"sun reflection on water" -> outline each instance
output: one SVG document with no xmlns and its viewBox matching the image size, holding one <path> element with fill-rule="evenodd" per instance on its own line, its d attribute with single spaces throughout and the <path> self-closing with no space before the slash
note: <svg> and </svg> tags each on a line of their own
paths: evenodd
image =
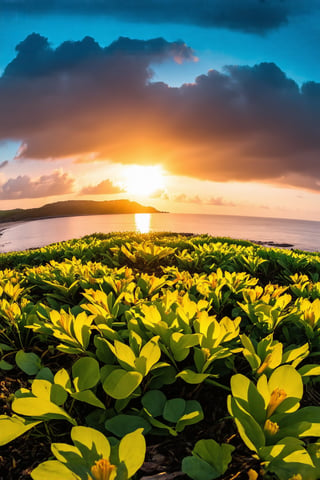
<svg viewBox="0 0 320 480">
<path fill-rule="evenodd" d="M 150 226 L 151 214 L 149 213 L 137 213 L 139 214 L 135 214 L 135 221 L 136 231 L 140 232 L 141 233 L 149 233 L 150 231 Z"/>
</svg>

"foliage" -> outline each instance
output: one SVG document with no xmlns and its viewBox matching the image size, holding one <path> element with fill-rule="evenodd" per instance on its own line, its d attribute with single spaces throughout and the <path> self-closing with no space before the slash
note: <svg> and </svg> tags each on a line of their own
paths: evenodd
<svg viewBox="0 0 320 480">
<path fill-rule="evenodd" d="M 144 438 L 139 429 L 134 432 L 127 435 L 120 441 L 116 449 L 112 450 L 108 439 L 101 433 L 89 427 L 74 427 L 71 431 L 71 437 L 75 446 L 59 443 L 53 443 L 51 446 L 52 452 L 57 460 L 50 460 L 41 464 L 33 471 L 31 475 L 34 480 L 53 480 L 58 478 L 84 480 L 123 480 L 130 479 L 140 467 L 144 461 L 146 447 Z"/>
<path fill-rule="evenodd" d="M 94 235 L 34 250 L 0 255 L 0 368 L 3 374 L 24 380 L 17 390 L 3 399 L 7 412 L 0 416 L 0 444 L 5 445 L 20 436 L 43 438 L 50 443 L 55 460 L 49 459 L 34 469 L 32 478 L 125 479 L 133 475 L 143 464 L 146 443 L 151 446 L 156 436 L 174 435 L 179 441 L 191 431 L 203 432 L 201 425 L 217 421 L 215 411 L 221 408 L 222 423 L 230 414 L 234 423 L 229 423 L 230 443 L 223 438 L 195 438 L 192 454 L 183 458 L 181 470 L 195 480 L 209 480 L 227 475 L 232 461 L 234 433 L 249 448 L 263 475 L 272 475 L 281 480 L 320 478 L 319 462 L 320 408 L 311 403 L 303 391 L 318 388 L 320 349 L 320 258 L 318 254 L 265 248 L 250 242 L 205 236 L 189 236 L 164 233 L 147 235 L 137 234 Z M 61 431 L 72 438 L 74 445 L 60 443 Z M 203 401 L 202 392 L 214 399 L 209 405 Z M 214 402 L 218 391 L 221 401 L 219 405 Z"/>
</svg>

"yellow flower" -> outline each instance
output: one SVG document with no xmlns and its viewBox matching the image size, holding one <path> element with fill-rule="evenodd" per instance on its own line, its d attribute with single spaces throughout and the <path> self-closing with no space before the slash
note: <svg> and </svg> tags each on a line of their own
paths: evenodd
<svg viewBox="0 0 320 480">
<path fill-rule="evenodd" d="M 283 401 L 287 396 L 285 390 L 281 389 L 278 386 L 271 394 L 270 400 L 267 409 L 267 418 L 269 418 L 277 408 Z"/>
<path fill-rule="evenodd" d="M 291 479 L 288 480 L 303 480 L 302 476 L 300 475 L 302 474 L 297 473 L 299 474 L 296 474 L 289 478 Z"/>
<path fill-rule="evenodd" d="M 206 358 L 209 358 L 210 354 L 210 350 L 208 348 L 204 347 L 203 349 L 202 347 L 202 350 Z"/>
<path fill-rule="evenodd" d="M 271 353 L 267 355 L 264 361 L 257 370 L 257 374 L 262 374 L 267 367 L 268 367 L 270 362 L 272 358 L 272 354 Z"/>
<path fill-rule="evenodd" d="M 267 419 L 264 426 L 264 430 L 271 435 L 274 435 L 278 432 L 279 428 L 278 424 L 275 422 L 269 421 L 271 420 Z"/>
<path fill-rule="evenodd" d="M 248 475 L 248 480 L 257 480 L 258 476 L 259 476 L 257 472 L 255 470 L 251 469 L 249 469 L 247 473 Z"/>
<path fill-rule="evenodd" d="M 111 480 L 115 477 L 115 473 L 116 467 L 115 465 L 110 464 L 109 460 L 103 458 L 96 461 L 94 466 L 92 466 L 91 471 L 92 479 L 95 480 Z"/>
</svg>

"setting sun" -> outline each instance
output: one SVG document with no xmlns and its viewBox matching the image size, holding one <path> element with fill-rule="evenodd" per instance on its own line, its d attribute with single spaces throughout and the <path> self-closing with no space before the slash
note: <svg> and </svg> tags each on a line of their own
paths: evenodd
<svg viewBox="0 0 320 480">
<path fill-rule="evenodd" d="M 124 187 L 128 194 L 143 196 L 148 196 L 159 190 L 164 189 L 164 177 L 163 172 L 160 166 L 140 166 L 134 165 L 126 168 L 125 173 Z"/>
</svg>

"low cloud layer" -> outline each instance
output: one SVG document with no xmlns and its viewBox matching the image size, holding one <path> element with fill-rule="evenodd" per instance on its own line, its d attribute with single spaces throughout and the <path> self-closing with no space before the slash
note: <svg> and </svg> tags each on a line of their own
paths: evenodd
<svg viewBox="0 0 320 480">
<path fill-rule="evenodd" d="M 122 38 L 103 49 L 90 36 L 79 42 L 66 42 L 55 49 L 51 48 L 47 40 L 33 33 L 17 46 L 17 56 L 6 68 L 0 80 L 0 140 L 8 139 L 21 141 L 20 157 L 39 159 L 87 156 L 93 151 L 98 158 L 124 163 L 162 164 L 169 173 L 216 181 L 263 181 L 298 186 L 318 191 L 320 187 L 320 83 L 306 82 L 301 88 L 274 63 L 263 63 L 253 66 L 226 66 L 223 72 L 212 70 L 196 79 L 194 83 L 173 88 L 163 83 L 153 83 L 150 64 L 174 57 L 177 61 L 194 60 L 194 51 L 182 42 L 167 42 L 163 39 L 144 41 Z"/>
<path fill-rule="evenodd" d="M 0 186 L 0 199 L 2 200 L 25 199 L 36 198 L 60 195 L 71 193 L 73 192 L 74 183 L 74 179 L 67 174 L 57 170 L 51 174 L 42 176 L 36 179 L 33 179 L 26 175 L 13 178 L 11 178 L 1 185 Z"/>
<path fill-rule="evenodd" d="M 206 27 L 218 27 L 247 32 L 262 34 L 287 24 L 293 16 L 314 12 L 320 8 L 320 0 L 196 0 L 137 0 L 133 1 L 119 0 L 52 0 L 48 1 L 40 0 L 0 0 L 0 11 L 12 11 L 24 13 L 76 13 L 91 15 L 96 14 L 112 16 L 121 20 L 138 21 L 146 21 L 152 23 L 167 23 L 190 24 Z"/>
<path fill-rule="evenodd" d="M 82 195 L 99 195 L 114 194 L 121 193 L 125 190 L 115 185 L 108 179 L 106 179 L 96 185 L 89 185 L 83 188 L 82 189 L 79 194 Z"/>
<path fill-rule="evenodd" d="M 201 205 L 208 205 L 228 207 L 233 207 L 237 205 L 233 202 L 228 201 L 224 199 L 224 198 L 220 196 L 216 197 L 211 197 L 208 199 L 202 198 L 198 195 L 193 196 L 189 196 L 184 193 L 183 193 L 173 196 L 172 200 L 176 202 L 187 203 L 191 203 Z"/>
</svg>

